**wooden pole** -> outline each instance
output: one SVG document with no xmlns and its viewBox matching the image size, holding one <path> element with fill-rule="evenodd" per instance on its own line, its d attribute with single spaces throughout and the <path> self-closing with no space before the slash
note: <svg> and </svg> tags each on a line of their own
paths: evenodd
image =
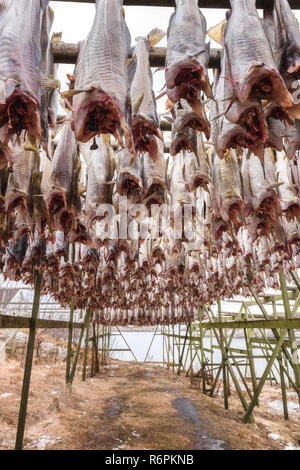
<svg viewBox="0 0 300 470">
<path fill-rule="evenodd" d="M 20 405 L 18 423 L 15 447 L 16 450 L 22 450 L 27 412 L 28 398 L 29 394 L 32 365 L 34 349 L 34 345 L 36 333 L 36 321 L 39 311 L 40 297 L 41 293 L 42 281 L 42 274 L 38 271 L 35 276 L 35 284 L 34 297 L 30 322 L 30 329 L 28 338 L 26 359 L 25 362 L 21 400 Z"/>
<path fill-rule="evenodd" d="M 67 355 L 66 360 L 66 383 L 68 383 L 69 379 L 71 366 L 72 350 L 73 329 L 74 309 L 74 297 L 73 295 L 71 299 L 70 312 L 70 317 L 68 335 Z"/>
<path fill-rule="evenodd" d="M 279 270 L 279 276 L 282 293 L 283 300 L 285 313 L 285 319 L 292 319 L 292 313 L 291 311 L 287 293 L 287 287 L 284 273 L 282 268 L 280 265 Z M 297 364 L 295 360 L 293 366 L 295 381 L 298 391 L 298 400 L 300 405 L 300 364 Z M 294 330 L 288 328 L 288 335 L 292 345 L 291 347 L 292 357 L 295 358 L 297 354 L 297 345 Z"/>
<path fill-rule="evenodd" d="M 189 323 L 186 327 L 186 331 L 183 347 L 180 355 L 180 338 L 179 341 L 179 352 L 178 350 L 179 356 L 178 354 L 179 361 L 178 366 L 177 375 L 180 375 L 180 372 L 182 365 L 183 358 L 185 350 L 188 334 L 190 333 L 191 336 L 191 332 L 190 330 L 191 324 Z M 179 331 L 179 336 L 180 334 L 180 329 Z"/>
<path fill-rule="evenodd" d="M 277 344 L 274 349 L 271 357 L 255 391 L 255 392 L 248 408 L 245 415 L 244 416 L 243 420 L 245 423 L 249 422 L 253 411 L 253 409 L 256 404 L 263 387 L 268 376 L 271 368 L 281 348 L 283 342 L 285 338 L 287 331 L 285 328 L 281 333 Z"/>
<path fill-rule="evenodd" d="M 175 0 L 124 0 L 124 6 L 143 6 L 166 7 L 175 7 Z M 230 0 L 199 0 L 198 4 L 200 8 L 227 9 L 231 8 L 230 7 Z M 256 5 L 258 9 L 266 8 L 270 6 L 270 0 L 257 0 Z M 90 4 L 95 3 L 95 0 L 54 0 L 57 1 L 62 1 L 73 2 L 77 3 Z M 293 9 L 300 9 L 299 0 L 289 0 L 290 7 Z"/>
<path fill-rule="evenodd" d="M 282 396 L 283 408 L 284 415 L 284 419 L 287 420 L 289 419 L 288 408 L 287 398 L 285 381 L 284 372 L 282 362 L 282 355 L 281 352 L 278 359 L 280 371 L 280 379 Z"/>
<path fill-rule="evenodd" d="M 227 411 L 229 407 L 228 396 L 228 390 L 226 369 L 226 365 L 227 359 L 224 346 L 224 333 L 222 328 L 219 329 L 220 337 L 220 346 L 222 358 L 222 364 L 223 380 L 224 400 L 224 407 Z M 218 299 L 218 312 L 219 320 L 221 323 L 222 319 L 221 303 Z"/>
<path fill-rule="evenodd" d="M 89 313 L 87 309 L 85 316 L 85 318 L 80 331 L 80 335 L 78 341 L 76 351 L 75 353 L 73 362 L 68 381 L 67 383 L 71 385 L 73 382 L 75 375 L 78 360 L 80 352 L 82 340 L 85 328 L 86 328 L 88 323 L 89 317 Z"/>
<path fill-rule="evenodd" d="M 253 358 L 253 352 L 251 343 L 250 339 L 251 337 L 249 331 L 250 330 L 244 329 L 244 335 L 247 352 L 249 361 L 249 365 L 251 378 L 252 383 L 253 393 L 255 393 L 256 387 L 256 379 L 255 364 Z M 248 320 L 248 316 L 245 308 L 245 319 Z M 259 406 L 259 402 L 257 401 L 256 405 Z"/>
<path fill-rule="evenodd" d="M 95 373 L 97 373 L 99 372 L 99 368 L 98 351 L 97 336 L 96 329 L 96 325 L 94 321 L 92 326 L 93 330 L 93 346 L 94 350 L 95 366 Z"/>
<path fill-rule="evenodd" d="M 83 364 L 82 381 L 85 381 L 86 377 L 86 372 L 87 360 L 89 341 L 89 330 L 90 326 L 89 322 L 90 318 L 90 313 L 88 309 L 87 314 L 88 314 L 86 330 L 85 346 L 84 355 Z"/>
<path fill-rule="evenodd" d="M 238 380 L 230 363 L 230 361 L 227 361 L 227 365 L 228 371 L 231 377 L 235 387 L 240 399 L 242 405 L 246 413 L 248 409 L 248 405 L 246 400 L 244 396 Z M 219 345 L 220 347 L 220 339 L 218 335 L 217 329 L 213 329 L 216 338 Z M 254 419 L 252 413 L 252 411 L 249 417 L 249 421 L 254 424 Z M 211 315 L 214 320 L 214 315 L 211 309 L 210 311 Z M 209 311 L 207 310 L 208 315 L 209 315 Z"/>
<path fill-rule="evenodd" d="M 67 43 L 60 41 L 61 42 L 52 43 L 52 49 L 55 63 L 71 64 L 75 64 L 77 60 L 79 49 L 78 44 Z M 164 47 L 151 47 L 149 54 L 150 66 L 155 68 L 158 67 L 164 67 L 166 58 L 167 49 Z M 216 49 L 211 49 L 210 56 L 208 64 L 208 68 L 216 69 L 220 67 L 220 50 Z M 131 53 L 128 57 L 131 58 Z"/>
</svg>

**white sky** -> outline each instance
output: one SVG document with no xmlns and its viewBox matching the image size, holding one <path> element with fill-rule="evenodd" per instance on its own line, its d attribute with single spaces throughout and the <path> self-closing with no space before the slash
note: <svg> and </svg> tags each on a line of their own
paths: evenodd
<svg viewBox="0 0 300 470">
<path fill-rule="evenodd" d="M 54 10 L 55 16 L 52 32 L 63 32 L 63 42 L 75 43 L 86 38 L 92 26 L 95 12 L 95 4 L 87 4 L 51 1 L 50 6 Z M 148 34 L 154 28 L 159 28 L 167 32 L 169 19 L 174 9 L 166 7 L 151 7 L 125 6 L 125 18 L 130 31 L 133 45 L 135 44 L 135 38 L 141 36 Z M 222 21 L 225 17 L 226 9 L 201 9 L 206 19 L 208 28 L 213 26 Z M 62 86 L 62 91 L 66 89 L 66 73 L 72 74 L 74 67 L 73 65 L 59 65 L 59 76 Z M 164 71 L 158 71 L 154 76 L 154 91 L 157 96 L 164 85 Z M 157 103 L 159 113 L 165 112 L 165 99 L 161 98 Z M 157 46 L 167 46 L 166 37 Z M 211 41 L 211 47 L 219 46 L 208 38 L 207 41 Z M 296 15 L 300 23 L 300 11 Z"/>
</svg>

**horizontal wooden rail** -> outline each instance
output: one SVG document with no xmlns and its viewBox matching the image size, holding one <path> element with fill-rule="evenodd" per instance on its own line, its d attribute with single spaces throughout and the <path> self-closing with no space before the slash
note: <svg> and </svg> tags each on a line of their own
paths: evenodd
<svg viewBox="0 0 300 470">
<path fill-rule="evenodd" d="M 205 322 L 196 325 L 206 329 L 221 328 L 231 329 L 232 328 L 263 328 L 268 329 L 277 328 L 300 329 L 300 318 L 294 319 L 281 319 L 259 320 L 255 320 L 251 321 L 247 320 L 241 321 Z M 30 328 L 30 317 L 25 317 L 6 315 L 0 315 L 0 328 Z M 45 319 L 37 319 L 37 328 L 47 329 L 52 328 L 56 329 L 61 328 L 69 328 L 69 322 L 65 321 Z M 72 322 L 73 327 L 78 329 L 82 327 L 82 323 L 78 323 Z M 168 334 L 162 333 L 166 336 L 173 336 L 177 338 L 185 338 L 185 336 Z M 186 339 L 197 340 L 197 337 L 189 337 Z"/>
<path fill-rule="evenodd" d="M 4 315 L 0 315 L 0 328 L 30 328 L 31 322 L 31 317 L 23 317 Z M 67 321 L 54 320 L 42 319 L 38 319 L 36 324 L 37 328 L 46 329 L 50 329 L 69 328 L 69 322 Z M 77 323 L 73 322 L 71 327 L 79 329 L 82 327 L 82 323 Z"/>
<path fill-rule="evenodd" d="M 300 329 L 300 318 L 295 319 L 280 319 L 258 320 L 249 320 L 239 321 L 217 322 L 212 322 L 199 324 L 203 327 L 208 329 L 221 328 L 232 329 L 230 328 L 247 329 L 257 328 L 268 329 L 278 328 L 281 329 Z"/>
<path fill-rule="evenodd" d="M 54 56 L 54 60 L 56 63 L 71 64 L 75 64 L 77 59 L 78 53 L 78 44 L 67 43 L 60 41 L 61 42 L 52 43 L 52 48 Z M 155 47 L 150 49 L 150 65 L 153 67 L 164 67 L 165 63 L 166 53 L 166 47 Z M 220 50 L 216 49 L 212 49 L 208 66 L 210 68 L 218 68 L 220 64 Z"/>
<path fill-rule="evenodd" d="M 175 0 L 124 0 L 124 6 L 143 6 L 166 7 L 175 7 Z M 218 9 L 222 8 L 226 9 L 230 8 L 230 0 L 199 0 L 198 3 L 200 8 L 211 8 Z M 269 6 L 272 0 L 257 0 L 256 5 L 258 9 L 264 8 Z M 79 3 L 95 3 L 95 0 L 55 0 L 58 1 L 63 1 Z M 299 0 L 289 0 L 289 3 L 292 9 L 300 9 Z"/>
</svg>

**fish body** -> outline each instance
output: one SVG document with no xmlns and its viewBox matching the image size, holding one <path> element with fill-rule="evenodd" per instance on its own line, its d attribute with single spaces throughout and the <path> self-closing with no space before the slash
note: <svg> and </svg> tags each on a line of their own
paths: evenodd
<svg viewBox="0 0 300 470">
<path fill-rule="evenodd" d="M 239 101 L 235 90 L 230 79 L 228 81 L 228 55 L 225 50 L 222 55 L 221 68 L 221 72 L 216 74 L 213 90 L 215 101 L 211 100 L 210 107 L 210 118 L 212 126 L 212 139 L 219 157 L 222 158 L 227 150 L 232 148 L 237 149 L 248 148 L 259 155 L 263 155 L 263 145 L 267 137 L 267 131 L 265 125 L 265 120 L 260 109 L 260 105 L 253 106 L 253 99 L 252 104 L 242 107 Z"/>
<path fill-rule="evenodd" d="M 124 148 L 119 150 L 116 154 L 116 161 L 117 183 L 117 190 L 120 195 L 124 195 L 129 196 L 133 195 L 138 198 L 143 189 L 142 172 L 142 157 L 140 151 L 134 160 L 132 162 L 132 157 L 128 149 Z"/>
<path fill-rule="evenodd" d="M 82 45 L 75 71 L 75 88 L 72 102 L 74 111 L 74 128 L 77 140 L 85 143 L 99 133 L 112 133 L 122 144 L 121 133 L 123 133 L 128 147 L 132 148 L 131 136 L 128 126 L 128 117 L 129 89 L 127 69 L 127 62 L 130 49 L 131 37 L 122 13 L 123 0 L 96 0 L 96 13 L 93 25 L 86 42 Z"/>
<path fill-rule="evenodd" d="M 237 96 L 241 104 L 245 104 L 249 98 L 268 99 L 284 107 L 288 107 L 292 105 L 292 98 L 277 68 L 268 39 L 266 35 L 260 18 L 257 13 L 255 0 L 230 0 L 231 6 L 231 10 L 225 32 L 224 45 L 229 60 L 230 76 L 234 83 Z"/>
<path fill-rule="evenodd" d="M 78 159 L 77 145 L 74 133 L 71 128 L 71 124 L 69 123 L 63 125 L 60 137 L 52 159 L 51 188 L 46 197 L 46 202 L 47 208 L 51 217 L 56 216 L 57 219 L 56 228 L 64 230 L 71 217 L 71 213 L 70 213 L 72 197 L 75 196 L 72 191 L 73 187 L 74 179 L 76 176 L 76 163 Z"/>
<path fill-rule="evenodd" d="M 269 183 L 266 178 L 263 165 L 260 159 L 256 155 L 252 154 L 249 159 L 249 173 L 252 196 L 252 204 L 253 208 L 256 213 L 264 214 L 269 216 L 271 222 L 275 224 L 276 222 L 276 216 L 280 214 L 280 207 L 278 197 L 274 189 L 271 189 Z"/>
<path fill-rule="evenodd" d="M 50 36 L 50 31 L 52 27 L 54 19 L 54 12 L 49 6 L 43 14 L 42 25 L 41 42 L 42 62 L 40 71 L 41 81 L 41 104 L 40 109 L 42 133 L 42 137 L 44 148 L 47 148 L 49 136 L 49 126 L 53 128 L 56 124 L 58 101 L 58 94 L 57 87 L 59 87 L 59 83 L 57 80 L 57 70 L 58 68 L 54 61 Z M 56 42 L 61 39 L 61 34 L 53 35 L 53 41 Z"/>
<path fill-rule="evenodd" d="M 162 142 L 158 141 L 159 154 L 159 158 L 155 163 L 147 152 L 142 155 L 142 172 L 144 192 L 144 196 L 143 201 L 147 207 L 151 207 L 152 204 L 156 204 L 160 205 L 165 202 L 166 182 L 166 174 L 164 158 L 164 147 Z"/>
<path fill-rule="evenodd" d="M 274 8 L 280 20 L 280 24 L 282 32 L 285 36 L 285 47 L 282 59 L 281 67 L 286 73 L 294 78 L 300 78 L 300 30 L 298 21 L 293 13 L 287 0 L 275 0 L 274 4 Z"/>
<path fill-rule="evenodd" d="M 295 120 L 295 124 L 292 126 L 287 126 L 286 129 L 286 135 L 284 140 L 286 145 L 286 152 L 289 159 L 299 159 L 300 155 L 300 120 L 296 119 L 298 120 Z"/>
<path fill-rule="evenodd" d="M 172 131 L 171 138 L 170 155 L 174 156 L 181 152 L 185 150 L 190 152 L 197 153 L 197 131 L 194 129 L 189 127 L 185 127 L 178 131 Z"/>
<path fill-rule="evenodd" d="M 198 187 L 202 187 L 208 191 L 209 175 L 209 168 L 208 159 L 206 153 L 202 136 L 200 132 L 197 132 L 197 153 L 195 154 L 192 152 L 185 152 L 185 172 L 188 185 L 190 191 L 195 191 Z"/>
<path fill-rule="evenodd" d="M 167 93 L 170 100 L 175 103 L 181 98 L 187 99 L 195 111 L 201 102 L 200 95 L 203 90 L 207 96 L 211 96 L 211 89 L 206 68 L 208 63 L 208 49 L 205 43 L 206 29 L 206 21 L 203 15 L 199 9 L 197 0 L 176 0 L 176 8 L 175 12 L 171 17 L 168 30 L 168 39 L 166 63 L 166 79 Z"/>
<path fill-rule="evenodd" d="M 20 156 L 15 164 L 12 172 L 9 177 L 7 189 L 5 197 L 5 205 L 7 214 L 11 214 L 12 211 L 17 208 L 24 214 L 28 213 L 31 194 L 32 179 L 35 168 L 36 170 L 37 157 L 36 153 L 25 149 L 25 144 L 21 142 L 15 144 L 17 145 Z"/>
<path fill-rule="evenodd" d="M 86 201 L 85 211 L 86 215 L 86 225 L 89 230 L 93 222 L 97 217 L 97 209 L 101 209 L 101 204 L 111 204 L 111 186 L 107 183 L 111 182 L 113 169 L 111 162 L 112 156 L 110 152 L 109 147 L 104 141 L 102 136 L 96 138 L 96 145 L 99 147 L 95 150 L 90 150 L 87 162 L 87 178 Z M 103 213 L 100 217 L 103 217 Z"/>
<path fill-rule="evenodd" d="M 296 190 L 293 186 L 292 183 L 290 167 L 288 161 L 284 152 L 277 152 L 277 160 L 276 167 L 278 174 L 278 180 L 284 183 L 278 188 L 280 198 L 280 202 L 282 210 L 286 217 L 288 222 L 292 221 L 296 216 L 297 220 L 300 216 L 300 201 L 296 194 Z"/>
<path fill-rule="evenodd" d="M 141 151 L 149 152 L 151 158 L 156 161 L 158 157 L 158 151 L 155 136 L 163 139 L 161 132 L 159 128 L 160 123 L 157 114 L 155 96 L 153 90 L 153 79 L 149 59 L 150 42 L 156 43 L 164 35 L 161 31 L 159 35 L 156 29 L 146 37 L 140 37 L 136 39 L 137 43 L 135 47 L 133 58 L 135 68 L 130 89 L 130 94 L 132 106 L 132 132 L 134 141 L 135 149 Z M 160 37 L 154 41 L 152 37 L 155 33 Z"/>
<path fill-rule="evenodd" d="M 215 170 L 215 180 L 214 180 L 216 195 L 221 217 L 226 222 L 232 221 L 235 226 L 240 226 L 243 220 L 244 214 L 244 203 L 242 197 L 242 187 L 238 162 L 235 151 L 231 150 L 226 159 L 219 159 L 216 155 L 213 161 L 213 163 Z"/>
<path fill-rule="evenodd" d="M 0 17 L 0 134 L 0 141 L 6 144 L 10 136 L 24 129 L 37 138 L 41 140 L 41 123 L 39 110 L 41 98 L 40 79 L 40 68 L 42 59 L 41 52 L 41 30 L 42 16 L 48 4 L 48 0 L 15 0 L 7 4 L 2 11 Z"/>
</svg>

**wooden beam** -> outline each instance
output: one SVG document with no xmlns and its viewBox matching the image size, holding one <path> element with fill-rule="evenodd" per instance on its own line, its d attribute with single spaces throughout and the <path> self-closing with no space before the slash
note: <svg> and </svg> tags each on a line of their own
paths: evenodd
<svg viewBox="0 0 300 470">
<path fill-rule="evenodd" d="M 0 315 L 0 328 L 22 328 L 27 329 L 25 328 L 30 328 L 31 321 L 29 317 L 14 316 L 6 315 Z M 67 321 L 52 320 L 46 319 L 36 319 L 36 327 L 42 329 L 53 329 L 64 328 L 69 329 L 69 322 Z M 80 329 L 83 323 L 72 323 L 73 328 Z"/>
<path fill-rule="evenodd" d="M 124 6 L 143 6 L 166 7 L 175 7 L 175 0 L 124 0 Z M 199 0 L 199 8 L 210 8 L 219 9 L 223 8 L 226 9 L 230 8 L 230 0 Z M 269 6 L 272 0 L 257 0 L 256 5 L 258 9 L 261 9 Z M 57 1 L 65 1 L 70 2 L 87 4 L 88 3 L 95 3 L 95 0 L 54 0 Z M 300 9 L 299 0 L 289 0 L 289 3 L 292 9 Z"/>
<path fill-rule="evenodd" d="M 78 53 L 78 44 L 67 43 L 60 41 L 61 42 L 52 43 L 52 47 L 54 58 L 55 63 L 71 64 L 75 64 L 77 59 Z M 150 49 L 150 65 L 153 67 L 164 67 L 165 63 L 166 53 L 166 47 L 155 47 Z M 216 49 L 212 49 L 208 66 L 208 68 L 218 68 L 220 65 L 220 50 Z"/>
</svg>

